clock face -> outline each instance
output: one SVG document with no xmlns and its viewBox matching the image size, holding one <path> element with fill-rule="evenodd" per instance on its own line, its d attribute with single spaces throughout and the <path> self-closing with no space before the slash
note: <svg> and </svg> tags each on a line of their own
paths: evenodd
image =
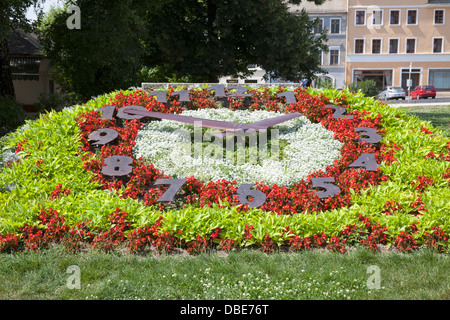
<svg viewBox="0 0 450 320">
<path fill-rule="evenodd" d="M 246 88 L 217 85 L 205 89 L 174 91 L 171 87 L 168 91 L 138 92 L 133 97 L 114 99 L 80 122 L 83 134 L 84 150 L 89 150 L 94 158 L 86 168 L 95 173 L 94 179 L 106 189 L 116 190 L 121 197 L 131 197 L 150 205 L 171 208 L 186 204 L 206 206 L 225 200 L 244 209 L 255 208 L 290 214 L 307 210 L 322 211 L 350 204 L 351 189 L 358 190 L 383 179 L 379 168 L 381 131 L 378 121 L 355 111 L 350 113 L 344 105 L 331 104 L 326 100 L 309 96 L 306 92 L 296 89 L 292 92 L 280 90 L 273 95 L 267 89 L 250 91 Z"/>
</svg>

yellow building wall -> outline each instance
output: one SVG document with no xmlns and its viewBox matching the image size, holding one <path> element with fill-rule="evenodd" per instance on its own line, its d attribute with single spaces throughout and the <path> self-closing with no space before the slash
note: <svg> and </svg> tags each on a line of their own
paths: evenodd
<svg viewBox="0 0 450 320">
<path fill-rule="evenodd" d="M 412 60 L 412 69 L 421 69 L 420 84 L 427 84 L 429 80 L 429 73 L 431 69 L 450 69 L 450 4 L 434 5 L 428 5 L 428 0 L 389 1 L 349 0 L 348 8 L 347 52 L 349 60 L 346 66 L 346 83 L 352 83 L 355 69 L 393 69 L 393 85 L 401 85 L 401 68 L 408 68 Z M 372 10 L 383 10 L 382 25 L 376 25 L 372 24 Z M 412 54 L 406 54 L 406 42 L 407 38 L 416 38 L 416 52 Z M 435 25 L 434 18 L 436 9 L 445 10 L 444 25 Z M 443 38 L 443 53 L 433 53 L 433 38 Z M 390 14 L 391 10 L 400 10 L 400 25 L 390 25 Z M 407 10 L 417 10 L 417 25 L 407 24 Z M 355 54 L 355 39 L 365 39 L 364 54 Z M 356 25 L 356 10 L 362 10 L 366 12 L 365 25 Z M 399 39 L 398 53 L 394 54 L 389 53 L 389 39 Z M 372 39 L 381 39 L 381 54 L 372 54 Z"/>
</svg>

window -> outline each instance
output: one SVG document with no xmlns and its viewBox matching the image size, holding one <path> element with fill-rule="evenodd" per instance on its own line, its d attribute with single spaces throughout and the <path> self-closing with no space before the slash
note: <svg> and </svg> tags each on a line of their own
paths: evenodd
<svg viewBox="0 0 450 320">
<path fill-rule="evenodd" d="M 416 49 L 415 51 L 416 43 L 416 39 L 413 39 L 411 38 L 406 40 L 406 53 L 415 53 Z"/>
<path fill-rule="evenodd" d="M 365 43 L 364 39 L 355 39 L 355 52 L 356 54 L 360 54 L 364 53 L 364 47 Z"/>
<path fill-rule="evenodd" d="M 434 38 L 433 41 L 433 53 L 442 53 L 443 51 L 443 38 Z"/>
<path fill-rule="evenodd" d="M 368 69 L 370 70 L 354 70 L 354 74 L 353 78 L 355 83 L 356 82 L 363 81 L 367 79 L 370 79 L 375 81 L 378 89 L 382 89 L 387 86 L 392 86 L 392 70 L 372 70 Z"/>
<path fill-rule="evenodd" d="M 373 25 L 381 25 L 383 22 L 383 11 L 381 10 L 373 10 Z"/>
<path fill-rule="evenodd" d="M 333 34 L 340 33 L 340 19 L 331 19 L 331 33 Z"/>
<path fill-rule="evenodd" d="M 450 69 L 440 69 L 436 70 L 430 70 L 429 73 L 429 83 L 435 84 L 434 85 L 437 90 L 438 89 L 442 89 L 446 90 L 450 89 Z"/>
<path fill-rule="evenodd" d="M 414 25 L 418 24 L 417 23 L 417 10 L 408 10 L 407 15 L 407 24 Z"/>
<path fill-rule="evenodd" d="M 330 50 L 330 65 L 338 65 L 339 63 L 339 50 Z"/>
<path fill-rule="evenodd" d="M 400 25 L 400 11 L 398 10 L 394 10 L 390 11 L 390 25 Z"/>
<path fill-rule="evenodd" d="M 435 10 L 434 13 L 434 24 L 444 24 L 444 10 Z"/>
<path fill-rule="evenodd" d="M 380 54 L 381 52 L 381 39 L 373 39 L 372 42 L 372 54 Z"/>
<path fill-rule="evenodd" d="M 390 54 L 394 54 L 398 53 L 398 49 L 399 41 L 398 39 L 390 39 L 389 42 L 389 52 Z"/>
<path fill-rule="evenodd" d="M 33 57 L 11 57 L 10 60 L 10 66 L 13 80 L 39 80 L 39 71 L 41 59 Z"/>
<path fill-rule="evenodd" d="M 318 19 L 314 28 L 314 32 L 315 34 L 319 34 L 322 33 L 323 29 L 323 19 Z"/>
<path fill-rule="evenodd" d="M 355 24 L 358 25 L 365 25 L 365 11 L 361 10 L 357 10 L 356 13 L 355 20 Z"/>
</svg>

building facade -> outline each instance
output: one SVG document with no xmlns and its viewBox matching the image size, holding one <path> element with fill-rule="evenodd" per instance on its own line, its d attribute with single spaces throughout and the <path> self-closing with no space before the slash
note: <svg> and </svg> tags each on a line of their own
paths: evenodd
<svg viewBox="0 0 450 320">
<path fill-rule="evenodd" d="M 317 74 L 318 81 L 329 81 L 336 88 L 341 89 L 345 87 L 345 75 L 347 36 L 347 0 L 328 0 L 321 5 L 316 5 L 312 2 L 306 1 L 302 1 L 300 5 L 290 5 L 290 11 L 293 12 L 304 8 L 312 20 L 318 19 L 318 23 L 315 30 L 316 33 L 320 33 L 325 29 L 327 30 L 328 40 L 326 43 L 329 49 L 328 52 L 322 52 L 321 57 L 321 67 L 328 73 L 322 74 Z"/>
<path fill-rule="evenodd" d="M 51 75 L 51 61 L 44 58 L 41 45 L 39 44 L 35 35 L 26 33 L 20 30 L 14 30 L 11 34 L 8 44 L 9 48 L 9 57 L 16 99 L 20 103 L 24 105 L 25 109 L 32 110 L 34 104 L 38 102 L 41 94 L 52 94 L 58 90 L 53 83 Z"/>
<path fill-rule="evenodd" d="M 380 90 L 388 85 L 400 86 L 407 90 L 421 84 L 433 84 L 437 90 L 450 90 L 450 0 L 413 0 L 403 1 L 379 0 L 375 6 L 373 0 L 348 0 L 348 9 L 346 83 L 356 82 L 367 79 L 375 80 Z"/>
</svg>

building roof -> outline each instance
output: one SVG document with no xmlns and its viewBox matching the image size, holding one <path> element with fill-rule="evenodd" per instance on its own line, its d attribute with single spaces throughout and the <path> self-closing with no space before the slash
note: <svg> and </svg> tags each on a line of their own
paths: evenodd
<svg viewBox="0 0 450 320">
<path fill-rule="evenodd" d="M 13 30 L 8 41 L 9 51 L 9 56 L 42 56 L 42 50 L 43 50 L 42 46 L 38 43 L 36 35 L 32 34 L 28 34 L 21 30 Z"/>
</svg>

